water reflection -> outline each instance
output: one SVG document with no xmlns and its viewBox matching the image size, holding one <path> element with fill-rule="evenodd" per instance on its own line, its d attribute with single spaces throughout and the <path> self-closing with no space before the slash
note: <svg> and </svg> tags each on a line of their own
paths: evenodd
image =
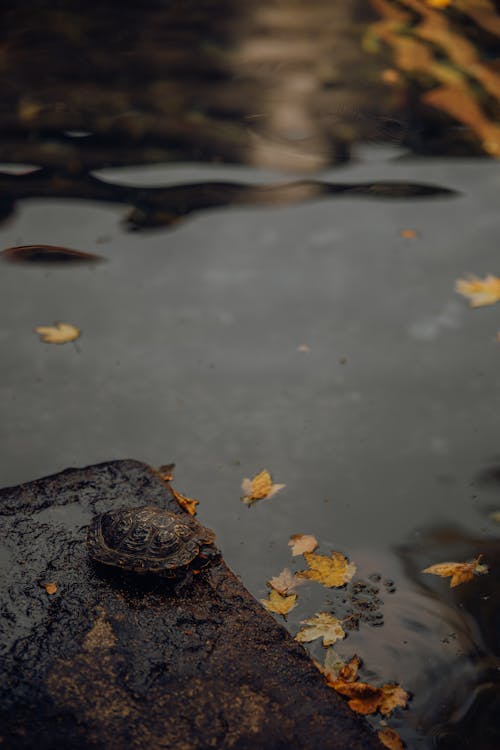
<svg viewBox="0 0 500 750">
<path fill-rule="evenodd" d="M 110 183 L 95 175 L 65 175 L 54 174 L 49 170 L 39 170 L 33 174 L 19 175 L 0 175 L 0 184 L 15 200 L 38 196 L 57 198 L 76 198 L 126 204 L 134 206 L 125 221 L 127 228 L 137 230 L 170 225 L 193 212 L 216 207 L 232 205 L 246 205 L 283 206 L 323 197 L 341 196 L 392 199 L 408 199 L 458 195 L 453 189 L 430 184 L 382 181 L 369 183 L 331 183 L 312 180 L 273 185 L 263 185 L 223 182 L 206 182 L 161 188 L 145 187 L 136 188 L 132 186 Z"/>
<path fill-rule="evenodd" d="M 421 658 L 420 669 L 416 668 L 418 683 L 414 698 L 414 712 L 423 731 L 434 737 L 434 746 L 440 750 L 471 748 L 475 750 L 496 750 L 500 745 L 500 726 L 497 719 L 500 706 L 500 626 L 499 589 L 500 547 L 497 538 L 474 537 L 457 527 L 444 526 L 430 529 L 422 534 L 418 544 L 400 548 L 399 553 L 407 575 L 420 589 L 426 602 L 416 622 L 407 621 L 407 626 L 416 633 L 420 630 L 423 642 L 415 650 Z M 491 569 L 487 576 L 475 578 L 473 582 L 450 589 L 446 580 L 423 575 L 419 572 L 430 563 L 452 560 L 460 561 L 470 559 L 481 552 Z"/>
</svg>

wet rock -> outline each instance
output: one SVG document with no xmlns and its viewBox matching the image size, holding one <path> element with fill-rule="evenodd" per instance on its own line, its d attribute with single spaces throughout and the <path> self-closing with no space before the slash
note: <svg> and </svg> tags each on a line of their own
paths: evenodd
<svg viewBox="0 0 500 750">
<path fill-rule="evenodd" d="M 327 687 L 303 648 L 254 600 L 219 557 L 183 587 L 162 578 L 130 576 L 118 570 L 98 568 L 87 559 L 84 530 L 94 513 L 122 506 L 158 504 L 182 513 L 166 484 L 149 466 L 133 461 L 119 461 L 81 469 L 71 469 L 54 476 L 0 492 L 1 531 L 0 536 L 2 612 L 0 627 L 1 684 L 0 689 L 0 742 L 2 748 L 48 750 L 56 747 L 117 749 L 138 748 L 189 750 L 212 748 L 340 750 L 380 748 L 378 741 L 363 720 L 352 713 L 337 695 Z"/>
</svg>

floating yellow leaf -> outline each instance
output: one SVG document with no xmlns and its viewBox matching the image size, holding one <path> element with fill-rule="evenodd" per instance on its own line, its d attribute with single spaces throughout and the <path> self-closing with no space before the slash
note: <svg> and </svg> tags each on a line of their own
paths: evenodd
<svg viewBox="0 0 500 750">
<path fill-rule="evenodd" d="M 271 476 L 266 468 L 251 479 L 244 478 L 241 485 L 244 495 L 241 499 L 246 505 L 252 505 L 260 499 L 270 498 L 286 486 L 283 484 L 274 484 Z"/>
<path fill-rule="evenodd" d="M 295 556 L 313 552 L 318 546 L 318 541 L 313 535 L 303 534 L 296 534 L 292 535 L 287 545 L 291 547 L 292 555 Z"/>
<path fill-rule="evenodd" d="M 339 552 L 333 552 L 331 557 L 313 554 L 314 553 L 304 553 L 304 557 L 310 569 L 309 570 L 301 571 L 298 575 L 305 578 L 316 581 L 327 587 L 341 587 L 352 579 L 356 571 L 356 567 L 354 563 L 349 563 L 346 557 Z"/>
<path fill-rule="evenodd" d="M 287 596 L 283 596 L 274 589 L 269 592 L 269 599 L 261 599 L 260 601 L 267 610 L 284 616 L 296 606 L 297 598 L 297 594 L 292 594 Z"/>
<path fill-rule="evenodd" d="M 301 623 L 306 626 L 300 630 L 295 637 L 295 640 L 302 642 L 310 642 L 319 638 L 323 638 L 323 645 L 326 647 L 331 645 L 338 640 L 345 638 L 345 633 L 342 627 L 342 623 L 338 619 L 326 612 L 321 612 L 317 614 Z"/>
<path fill-rule="evenodd" d="M 193 516 L 196 515 L 196 507 L 199 503 L 197 499 L 190 498 L 177 491 L 172 487 L 170 487 L 171 491 L 179 505 L 191 515 Z"/>
<path fill-rule="evenodd" d="M 500 278 L 494 276 L 490 274 L 482 280 L 476 276 L 471 276 L 467 279 L 458 279 L 455 287 L 456 291 L 469 299 L 471 307 L 479 307 L 494 304 L 500 300 Z"/>
<path fill-rule="evenodd" d="M 474 575 L 486 574 L 489 569 L 487 565 L 479 563 L 482 555 L 480 555 L 472 561 L 462 563 L 452 562 L 446 562 L 429 566 L 421 572 L 428 573 L 444 577 L 451 577 L 450 587 L 454 587 L 461 584 L 469 581 L 473 579 Z"/>
<path fill-rule="evenodd" d="M 398 734 L 394 729 L 388 727 L 384 729 L 378 730 L 377 734 L 378 738 L 383 745 L 390 750 L 403 750 L 404 746 L 401 739 Z"/>
<path fill-rule="evenodd" d="M 58 588 L 57 589 L 57 584 L 53 582 L 48 582 L 42 584 L 47 594 L 52 595 L 53 595 L 57 592 Z"/>
<path fill-rule="evenodd" d="M 59 322 L 52 326 L 39 326 L 35 328 L 35 332 L 39 334 L 44 343 L 62 344 L 73 341 L 79 337 L 81 332 L 78 328 L 70 324 Z"/>
<path fill-rule="evenodd" d="M 296 587 L 305 583 L 305 581 L 299 578 L 287 568 L 284 568 L 279 575 L 272 578 L 268 581 L 268 585 L 280 594 L 280 595 L 285 596 L 288 592 L 293 591 Z"/>
</svg>

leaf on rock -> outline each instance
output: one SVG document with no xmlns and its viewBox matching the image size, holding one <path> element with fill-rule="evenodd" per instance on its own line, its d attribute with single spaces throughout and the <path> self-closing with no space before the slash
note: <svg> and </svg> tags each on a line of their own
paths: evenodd
<svg viewBox="0 0 500 750">
<path fill-rule="evenodd" d="M 52 326 L 39 326 L 35 328 L 35 332 L 39 334 L 43 343 L 62 344 L 76 340 L 80 336 L 81 332 L 78 328 L 70 324 L 59 322 Z"/>
<path fill-rule="evenodd" d="M 324 612 L 316 613 L 313 617 L 301 622 L 305 627 L 300 630 L 295 637 L 295 640 L 302 642 L 310 642 L 319 638 L 323 638 L 323 645 L 326 647 L 331 645 L 338 640 L 345 638 L 345 633 L 342 627 L 341 621 L 328 613 Z"/>
<path fill-rule="evenodd" d="M 400 707 L 404 708 L 407 704 L 410 696 L 399 684 L 386 684 L 381 687 L 383 695 L 379 708 L 380 712 L 385 715 L 389 715 L 395 708 Z"/>
<path fill-rule="evenodd" d="M 296 534 L 292 535 L 287 545 L 291 547 L 292 555 L 295 556 L 313 552 L 318 546 L 318 541 L 313 535 L 303 534 Z"/>
<path fill-rule="evenodd" d="M 299 572 L 299 576 L 316 581 L 327 587 L 341 587 L 351 580 L 356 571 L 356 567 L 354 563 L 349 563 L 346 557 L 339 552 L 333 552 L 331 557 L 313 554 L 314 553 L 304 553 L 304 557 L 310 569 Z"/>
<path fill-rule="evenodd" d="M 171 463 L 169 464 L 165 464 L 160 466 L 157 470 L 159 475 L 162 480 L 168 482 L 172 481 L 174 477 L 175 463 Z"/>
<path fill-rule="evenodd" d="M 193 516 L 196 515 L 196 507 L 199 503 L 197 499 L 190 498 L 177 491 L 171 486 L 171 491 L 179 505 L 191 515 Z"/>
<path fill-rule="evenodd" d="M 242 490 L 245 494 L 241 498 L 242 502 L 250 506 L 259 500 L 266 498 L 270 498 L 286 486 L 285 484 L 277 484 L 273 483 L 272 478 L 267 469 L 266 468 L 251 479 L 244 478 L 241 485 Z"/>
<path fill-rule="evenodd" d="M 453 0 L 426 0 L 426 4 L 431 7 L 441 9 L 448 7 L 451 4 Z"/>
<path fill-rule="evenodd" d="M 473 275 L 466 279 L 458 279 L 455 287 L 456 291 L 469 299 L 471 307 L 479 307 L 494 304 L 500 300 L 500 278 L 494 276 L 489 274 L 482 280 L 478 277 Z"/>
<path fill-rule="evenodd" d="M 302 585 L 306 582 L 301 579 L 290 571 L 290 569 L 284 568 L 279 575 L 272 578 L 267 582 L 269 586 L 283 596 L 294 590 L 298 586 Z"/>
<path fill-rule="evenodd" d="M 393 729 L 388 727 L 384 729 L 378 730 L 377 735 L 380 741 L 384 746 L 390 750 L 404 750 L 404 746 L 402 741 L 400 737 L 397 732 Z"/>
<path fill-rule="evenodd" d="M 481 554 L 472 561 L 460 563 L 458 562 L 446 562 L 432 565 L 421 571 L 423 572 L 444 577 L 451 577 L 450 587 L 454 587 L 461 584 L 469 581 L 473 579 L 474 575 L 486 574 L 489 570 L 488 566 L 480 563 Z"/>
<path fill-rule="evenodd" d="M 263 605 L 268 611 L 283 615 L 284 616 L 290 612 L 296 605 L 297 599 L 297 594 L 292 594 L 287 596 L 283 596 L 274 589 L 269 592 L 268 599 L 262 599 L 260 600 Z"/>
<path fill-rule="evenodd" d="M 46 583 L 42 583 L 43 587 L 48 595 L 53 595 L 57 592 L 58 588 L 56 583 L 52 582 L 48 582 Z"/>
</svg>

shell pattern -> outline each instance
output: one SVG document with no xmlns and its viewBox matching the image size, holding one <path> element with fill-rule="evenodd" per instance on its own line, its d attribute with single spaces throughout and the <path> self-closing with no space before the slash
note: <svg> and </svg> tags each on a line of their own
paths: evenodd
<svg viewBox="0 0 500 750">
<path fill-rule="evenodd" d="M 138 573 L 156 572 L 162 574 L 175 574 L 176 569 L 185 567 L 196 558 L 202 544 L 211 544 L 215 538 L 214 532 L 203 526 L 193 518 L 155 506 L 143 506 L 132 508 L 122 508 L 106 512 L 95 517 L 87 532 L 87 547 L 92 560 Z"/>
</svg>

